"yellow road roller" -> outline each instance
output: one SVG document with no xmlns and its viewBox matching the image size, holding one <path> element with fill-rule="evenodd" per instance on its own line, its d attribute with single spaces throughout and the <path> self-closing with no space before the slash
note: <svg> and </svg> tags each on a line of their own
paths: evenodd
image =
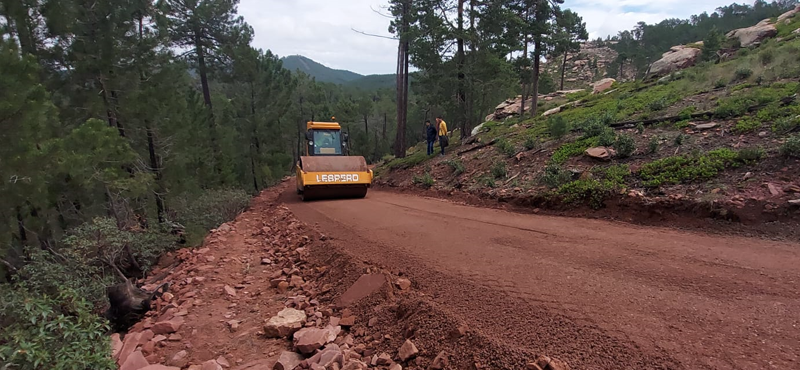
<svg viewBox="0 0 800 370">
<path fill-rule="evenodd" d="M 297 192 L 304 201 L 322 199 L 361 198 L 365 197 L 373 179 L 373 172 L 368 168 L 365 158 L 361 156 L 348 156 L 348 139 L 347 134 L 342 132 L 340 124 L 336 122 L 318 122 L 308 121 L 305 135 L 306 137 L 305 155 L 300 157 L 296 168 Z"/>
</svg>

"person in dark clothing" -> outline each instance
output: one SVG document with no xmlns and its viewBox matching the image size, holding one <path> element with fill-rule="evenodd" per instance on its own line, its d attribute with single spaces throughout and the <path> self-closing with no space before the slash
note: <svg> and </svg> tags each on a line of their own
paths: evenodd
<svg viewBox="0 0 800 370">
<path fill-rule="evenodd" d="M 425 123 L 427 143 L 427 155 L 431 155 L 434 154 L 434 145 L 437 139 L 437 128 L 432 125 L 430 120 L 427 120 Z"/>
</svg>

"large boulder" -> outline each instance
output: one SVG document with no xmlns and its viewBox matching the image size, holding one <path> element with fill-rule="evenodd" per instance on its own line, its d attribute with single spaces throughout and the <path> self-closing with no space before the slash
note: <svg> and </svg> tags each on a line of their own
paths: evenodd
<svg viewBox="0 0 800 370">
<path fill-rule="evenodd" d="M 730 39 L 738 39 L 741 47 L 748 47 L 760 44 L 764 40 L 776 36 L 778 32 L 775 26 L 771 24 L 762 22 L 754 26 L 745 28 L 737 29 L 729 32 L 726 36 Z"/>
<path fill-rule="evenodd" d="M 791 10 L 784 13 L 777 18 L 777 23 L 785 22 L 787 24 L 791 22 L 791 18 L 795 17 L 796 13 L 800 13 L 800 4 L 798 4 L 795 8 Z"/>
<path fill-rule="evenodd" d="M 666 75 L 675 71 L 684 69 L 693 66 L 702 52 L 700 49 L 692 47 L 680 46 L 674 46 L 667 52 L 662 55 L 662 58 L 655 62 L 650 66 L 649 77 L 660 77 Z"/>
<path fill-rule="evenodd" d="M 593 84 L 593 94 L 597 94 L 605 91 L 611 88 L 613 84 L 617 81 L 616 80 L 612 78 L 605 78 L 599 81 L 598 81 Z"/>
</svg>

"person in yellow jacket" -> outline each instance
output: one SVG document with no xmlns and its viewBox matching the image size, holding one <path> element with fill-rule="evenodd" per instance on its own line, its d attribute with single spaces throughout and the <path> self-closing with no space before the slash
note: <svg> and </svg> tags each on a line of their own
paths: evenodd
<svg viewBox="0 0 800 370">
<path fill-rule="evenodd" d="M 439 116 L 437 115 L 436 120 L 438 127 L 438 137 L 441 149 L 441 156 L 444 156 L 445 152 L 445 147 L 449 146 L 449 139 L 447 135 L 448 134 L 447 125 L 445 121 Z"/>
</svg>

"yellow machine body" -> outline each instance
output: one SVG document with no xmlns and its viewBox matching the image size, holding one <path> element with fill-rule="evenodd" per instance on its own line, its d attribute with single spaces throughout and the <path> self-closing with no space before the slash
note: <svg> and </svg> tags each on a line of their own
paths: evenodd
<svg viewBox="0 0 800 370">
<path fill-rule="evenodd" d="M 346 155 L 347 137 L 342 134 L 340 125 L 335 122 L 307 122 L 305 155 L 300 157 L 296 169 L 297 192 L 305 200 L 347 198 L 361 198 L 365 197 L 373 179 L 373 172 L 368 167 L 364 157 Z"/>
</svg>

